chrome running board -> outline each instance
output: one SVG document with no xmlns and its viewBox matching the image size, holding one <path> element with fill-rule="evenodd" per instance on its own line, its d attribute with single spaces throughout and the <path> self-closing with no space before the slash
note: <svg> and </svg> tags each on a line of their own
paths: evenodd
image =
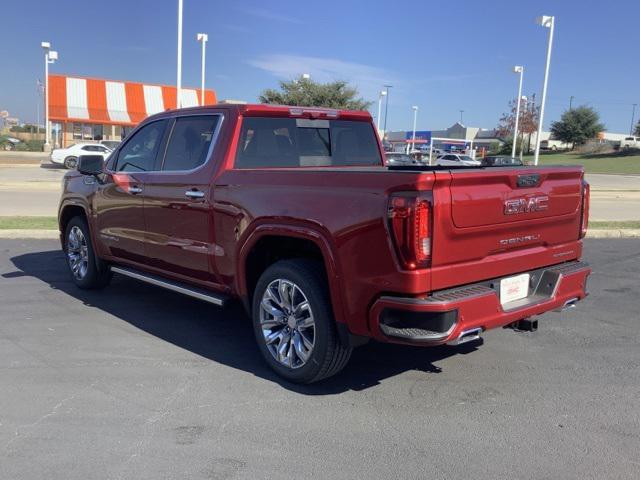
<svg viewBox="0 0 640 480">
<path fill-rule="evenodd" d="M 227 300 L 227 296 L 215 294 L 209 291 L 177 282 L 154 275 L 137 271 L 131 269 L 115 266 L 111 266 L 111 271 L 123 275 L 157 286 L 179 293 L 219 306 L 224 306 Z"/>
</svg>

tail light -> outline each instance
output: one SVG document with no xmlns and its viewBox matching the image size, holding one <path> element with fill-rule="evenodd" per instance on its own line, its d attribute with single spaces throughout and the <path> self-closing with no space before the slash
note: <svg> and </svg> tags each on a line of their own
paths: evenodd
<svg viewBox="0 0 640 480">
<path fill-rule="evenodd" d="M 431 259 L 432 210 L 430 201 L 414 192 L 395 194 L 391 196 L 388 211 L 389 225 L 394 245 L 400 261 L 405 268 L 412 270 L 429 266 Z"/>
<path fill-rule="evenodd" d="M 589 214 L 590 194 L 590 184 L 583 180 L 582 201 L 582 212 L 581 221 L 580 238 L 584 238 L 586 235 L 588 227 Z"/>
</svg>

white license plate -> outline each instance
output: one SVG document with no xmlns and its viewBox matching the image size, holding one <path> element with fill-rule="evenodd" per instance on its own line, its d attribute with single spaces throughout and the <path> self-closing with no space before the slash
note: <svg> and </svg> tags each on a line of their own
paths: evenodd
<svg viewBox="0 0 640 480">
<path fill-rule="evenodd" d="M 528 293 L 530 278 L 530 274 L 527 273 L 502 279 L 500 283 L 500 300 L 502 305 L 517 300 L 527 297 Z"/>
</svg>

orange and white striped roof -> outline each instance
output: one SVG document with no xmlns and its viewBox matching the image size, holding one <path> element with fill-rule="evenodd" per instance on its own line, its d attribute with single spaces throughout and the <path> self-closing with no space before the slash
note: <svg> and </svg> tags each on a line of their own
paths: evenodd
<svg viewBox="0 0 640 480">
<path fill-rule="evenodd" d="M 148 116 L 169 109 L 176 108 L 176 87 L 145 84 L 134 82 L 116 81 L 61 75 L 49 75 L 49 103 L 50 117 L 52 121 L 81 121 L 91 123 L 99 123 L 123 125 L 135 125 Z M 200 89 L 184 88 L 181 91 L 181 107 L 200 106 Z M 205 99 L 204 104 L 208 105 L 217 103 L 214 90 L 205 90 Z"/>
</svg>

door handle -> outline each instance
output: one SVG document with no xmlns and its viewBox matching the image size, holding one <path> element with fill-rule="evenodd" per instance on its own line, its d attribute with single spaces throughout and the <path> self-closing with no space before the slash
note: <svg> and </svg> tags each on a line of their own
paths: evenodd
<svg viewBox="0 0 640 480">
<path fill-rule="evenodd" d="M 141 188 L 137 186 L 129 186 L 128 188 L 128 192 L 132 194 L 138 194 L 142 192 L 143 191 L 142 188 Z"/>
<path fill-rule="evenodd" d="M 204 197 L 204 192 L 196 190 L 189 190 L 185 192 L 185 195 L 190 198 L 199 199 Z"/>
</svg>

